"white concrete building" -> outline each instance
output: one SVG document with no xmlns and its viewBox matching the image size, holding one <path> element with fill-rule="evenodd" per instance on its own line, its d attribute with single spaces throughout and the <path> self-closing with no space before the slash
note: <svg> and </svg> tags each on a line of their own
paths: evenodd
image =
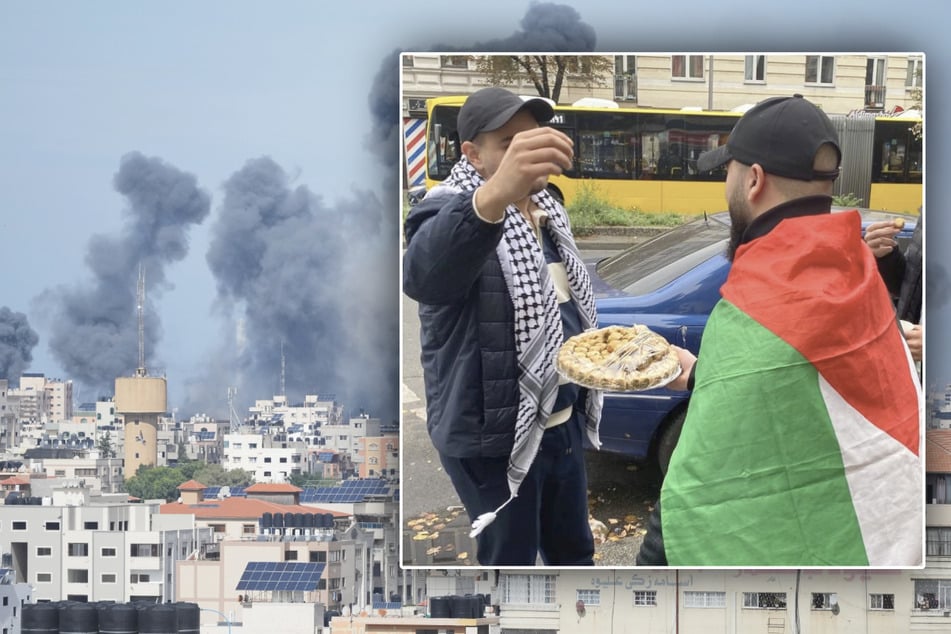
<svg viewBox="0 0 951 634">
<path fill-rule="evenodd" d="M 224 459 L 222 463 L 225 470 L 242 469 L 252 473 L 254 481 L 264 483 L 285 483 L 292 474 L 299 473 L 305 468 L 307 448 L 303 443 L 293 443 L 277 441 L 274 437 L 260 433 L 225 434 L 223 451 Z"/>
<path fill-rule="evenodd" d="M 176 562 L 191 557 L 204 545 L 211 541 L 211 530 L 197 528 L 193 516 L 160 516 L 158 502 L 139 504 L 117 503 L 95 504 L 95 498 L 88 498 L 86 506 L 54 506 L 0 505 L 0 552 L 8 555 L 16 582 L 32 584 L 34 599 L 55 601 L 70 599 L 85 601 L 113 600 L 123 602 L 141 599 L 162 602 L 175 600 Z"/>
<path fill-rule="evenodd" d="M 0 568 L 0 632 L 8 634 L 19 634 L 21 630 L 22 611 L 25 604 L 33 603 L 32 588 L 27 583 L 14 583 L 12 570 Z"/>
<path fill-rule="evenodd" d="M 18 397 L 20 401 L 20 410 L 22 419 L 34 422 L 52 422 L 67 421 L 71 419 L 73 414 L 73 386 L 71 380 L 48 379 L 43 373 L 23 373 L 19 380 L 19 387 L 9 389 L 11 395 Z"/>
</svg>

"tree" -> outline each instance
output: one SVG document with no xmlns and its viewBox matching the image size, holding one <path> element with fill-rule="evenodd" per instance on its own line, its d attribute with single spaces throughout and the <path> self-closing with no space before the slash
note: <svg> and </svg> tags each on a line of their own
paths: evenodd
<svg viewBox="0 0 951 634">
<path fill-rule="evenodd" d="M 131 495 L 143 499 L 164 499 L 170 502 L 178 497 L 178 487 L 187 480 L 180 470 L 174 467 L 154 467 L 141 465 L 135 475 L 127 479 L 125 483 L 127 492 Z"/>
<path fill-rule="evenodd" d="M 112 444 L 111 434 L 108 430 L 99 440 L 98 447 L 101 455 L 105 458 L 111 458 L 115 457 L 115 450 Z"/>
<path fill-rule="evenodd" d="M 476 70 L 486 76 L 487 83 L 491 85 L 514 85 L 526 80 L 533 85 L 538 95 L 558 102 L 565 82 L 571 80 L 589 89 L 598 86 L 604 85 L 614 69 L 614 61 L 611 56 L 589 55 L 488 55 L 475 57 Z"/>
</svg>

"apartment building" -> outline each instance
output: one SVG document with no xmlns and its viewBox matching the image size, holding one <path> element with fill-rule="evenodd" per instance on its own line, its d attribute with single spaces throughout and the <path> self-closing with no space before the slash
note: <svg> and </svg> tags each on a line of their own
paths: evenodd
<svg viewBox="0 0 951 634">
<path fill-rule="evenodd" d="M 9 568 L 0 568 L 0 634 L 19 634 L 21 630 L 22 614 L 23 606 L 33 602 L 32 589 L 27 583 L 14 583 L 12 572 Z"/>
<path fill-rule="evenodd" d="M 38 601 L 78 600 L 90 602 L 104 600 L 123 602 L 141 600 L 160 602 L 175 601 L 176 562 L 193 556 L 211 540 L 211 530 L 197 528 L 193 516 L 160 515 L 158 503 L 132 504 L 115 502 L 98 504 L 91 497 L 85 506 L 50 505 L 0 505 L 0 550 L 9 563 L 16 582 L 32 584 L 34 599 Z"/>
<path fill-rule="evenodd" d="M 307 446 L 303 443 L 287 442 L 270 435 L 262 433 L 233 433 L 224 435 L 223 448 L 223 465 L 227 470 L 242 469 L 252 474 L 255 481 L 265 483 L 279 483 L 286 482 L 292 474 L 299 474 L 307 465 Z"/>
<path fill-rule="evenodd" d="M 19 412 L 19 400 L 9 395 L 9 385 L 7 379 L 0 379 L 0 452 L 6 452 L 19 446 L 20 440 L 20 425 L 18 424 Z"/>
<path fill-rule="evenodd" d="M 19 388 L 9 388 L 10 395 L 17 397 L 20 403 L 20 415 L 23 420 L 35 422 L 48 422 L 69 421 L 73 415 L 73 386 L 71 380 L 48 379 L 43 373 L 23 373 L 19 380 Z"/>
<path fill-rule="evenodd" d="M 399 454 L 399 435 L 385 435 L 383 436 L 369 436 L 357 439 L 358 445 L 357 455 L 358 475 L 361 478 L 387 477 L 398 480 L 400 463 Z"/>
</svg>

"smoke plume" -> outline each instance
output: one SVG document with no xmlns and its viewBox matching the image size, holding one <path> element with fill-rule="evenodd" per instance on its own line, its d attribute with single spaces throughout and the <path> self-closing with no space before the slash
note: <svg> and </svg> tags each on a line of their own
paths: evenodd
<svg viewBox="0 0 951 634">
<path fill-rule="evenodd" d="M 397 412 L 398 302 L 396 208 L 385 209 L 373 193 L 355 191 L 352 198 L 329 206 L 303 186 L 295 186 L 279 165 L 267 157 L 251 160 L 224 183 L 224 199 L 214 224 L 207 260 L 217 282 L 219 309 L 230 322 L 231 331 L 241 335 L 219 351 L 232 357 L 219 366 L 241 368 L 232 381 L 244 400 L 279 393 L 282 345 L 285 359 L 285 390 L 293 403 L 305 394 L 334 394 L 338 401 L 355 410 L 363 407 L 374 415 L 389 416 Z M 200 399 L 200 383 L 194 384 L 189 398 Z"/>
<path fill-rule="evenodd" d="M 123 226 L 118 235 L 95 234 L 89 241 L 85 262 L 92 276 L 91 282 L 45 292 L 39 299 L 51 322 L 50 349 L 67 374 L 83 386 L 104 393 L 111 393 L 115 377 L 130 375 L 138 365 L 136 291 L 139 263 L 144 267 L 148 301 L 145 316 L 145 360 L 151 361 L 161 330 L 158 317 L 151 304 L 168 286 L 165 275 L 165 267 L 184 258 L 188 251 L 188 227 L 202 222 L 210 210 L 210 196 L 198 187 L 196 178 L 159 159 L 133 152 L 122 157 L 112 185 L 127 201 Z"/>
<path fill-rule="evenodd" d="M 26 316 L 22 313 L 13 311 L 7 307 L 0 307 L 0 379 L 7 379 L 12 383 L 17 382 L 22 373 L 28 368 L 32 358 L 32 351 L 39 341 L 38 335 L 30 326 Z"/>
</svg>

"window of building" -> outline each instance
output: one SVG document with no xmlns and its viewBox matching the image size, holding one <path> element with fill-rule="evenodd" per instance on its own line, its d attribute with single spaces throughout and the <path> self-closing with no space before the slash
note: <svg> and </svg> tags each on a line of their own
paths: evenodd
<svg viewBox="0 0 951 634">
<path fill-rule="evenodd" d="M 684 608 L 724 608 L 726 605 L 726 593 L 713 591 L 684 591 Z"/>
<path fill-rule="evenodd" d="M 600 605 L 600 589 L 576 589 L 576 600 L 583 602 L 587 606 L 596 606 Z"/>
<path fill-rule="evenodd" d="M 439 65 L 443 68 L 458 68 L 464 70 L 469 69 L 469 57 L 465 55 L 439 55 Z"/>
<path fill-rule="evenodd" d="M 877 594 L 873 593 L 869 595 L 869 609 L 874 610 L 894 610 L 894 594 Z"/>
<path fill-rule="evenodd" d="M 745 65 L 744 80 L 748 83 L 761 83 L 765 82 L 765 68 L 766 62 L 765 55 L 747 55 L 745 58 Z"/>
<path fill-rule="evenodd" d="M 838 602 L 836 593 L 812 593 L 812 610 L 831 610 Z"/>
<path fill-rule="evenodd" d="M 257 449 L 257 443 L 249 443 L 248 446 L 251 450 Z"/>
<path fill-rule="evenodd" d="M 509 604 L 555 604 L 556 575 L 529 574 L 525 575 L 512 574 L 503 576 L 501 580 L 502 603 Z"/>
<path fill-rule="evenodd" d="M 835 58 L 831 56 L 818 56 L 812 55 L 806 57 L 805 83 L 809 84 L 832 85 L 834 81 Z"/>
<path fill-rule="evenodd" d="M 285 561 L 298 561 L 298 552 L 295 550 L 285 550 Z"/>
<path fill-rule="evenodd" d="M 88 583 L 88 569 L 67 569 L 67 581 L 70 583 Z"/>
<path fill-rule="evenodd" d="M 279 463 L 286 463 L 288 462 L 287 457 L 280 457 L 279 459 Z"/>
<path fill-rule="evenodd" d="M 225 524 L 210 524 L 209 526 L 215 534 L 216 533 L 224 533 L 226 530 Z"/>
<path fill-rule="evenodd" d="M 272 473 L 271 471 L 264 471 L 263 475 L 265 476 L 263 477 L 271 477 Z"/>
<path fill-rule="evenodd" d="M 52 577 L 51 573 L 37 573 L 36 579 L 37 583 L 52 583 Z"/>
<path fill-rule="evenodd" d="M 309 551 L 309 561 L 316 563 L 327 563 L 327 552 L 323 551 Z"/>
<path fill-rule="evenodd" d="M 150 575 L 146 573 L 130 573 L 130 583 L 148 583 L 150 580 Z"/>
<path fill-rule="evenodd" d="M 54 476 L 57 477 L 66 477 L 66 470 L 64 469 L 57 469 L 55 470 L 54 471 Z"/>
<path fill-rule="evenodd" d="M 161 550 L 159 544 L 130 544 L 130 556 L 135 557 L 160 557 Z"/>
<path fill-rule="evenodd" d="M 87 557 L 89 554 L 89 544 L 85 543 L 69 543 L 67 552 L 69 557 Z"/>
<path fill-rule="evenodd" d="M 102 547 L 101 550 L 101 557 L 116 557 L 116 548 L 110 547 Z"/>
<path fill-rule="evenodd" d="M 12 521 L 11 526 L 12 530 L 19 531 L 23 531 L 27 530 L 27 523 L 24 521 Z"/>
<path fill-rule="evenodd" d="M 101 576 L 101 583 L 109 583 L 113 584 L 117 582 L 117 577 L 115 573 L 103 573 Z"/>
<path fill-rule="evenodd" d="M 915 579 L 915 608 L 921 610 L 931 610 L 935 609 L 946 610 L 951 609 L 951 579 Z"/>
<path fill-rule="evenodd" d="M 906 78 L 905 83 L 906 89 L 912 89 L 921 87 L 922 83 L 921 81 L 923 72 L 922 71 L 922 60 L 919 58 L 913 58 L 908 60 Z"/>
<path fill-rule="evenodd" d="M 45 529 L 48 531 L 58 531 L 60 528 L 60 522 L 56 521 L 50 521 L 45 523 Z"/>
<path fill-rule="evenodd" d="M 36 557 L 51 557 L 52 553 L 52 549 L 49 547 L 37 547 L 36 552 Z"/>
<path fill-rule="evenodd" d="M 84 523 L 84 529 L 87 530 L 98 530 L 99 523 L 96 521 L 87 521 L 85 522 Z"/>
<path fill-rule="evenodd" d="M 652 590 L 650 591 L 634 591 L 633 595 L 633 606 L 657 606 L 657 592 Z"/>
<path fill-rule="evenodd" d="M 786 592 L 743 592 L 744 608 L 765 609 L 786 609 Z"/>
<path fill-rule="evenodd" d="M 250 534 L 252 535 L 256 533 L 257 526 L 254 524 L 244 524 L 242 527 L 242 534 Z"/>
<path fill-rule="evenodd" d="M 702 80 L 704 76 L 703 67 L 703 55 L 674 55 L 671 59 L 672 78 L 677 79 L 685 79 Z"/>
<path fill-rule="evenodd" d="M 270 456 L 266 456 L 265 458 L 264 456 L 264 463 L 270 463 L 272 462 L 272 458 Z"/>
</svg>

